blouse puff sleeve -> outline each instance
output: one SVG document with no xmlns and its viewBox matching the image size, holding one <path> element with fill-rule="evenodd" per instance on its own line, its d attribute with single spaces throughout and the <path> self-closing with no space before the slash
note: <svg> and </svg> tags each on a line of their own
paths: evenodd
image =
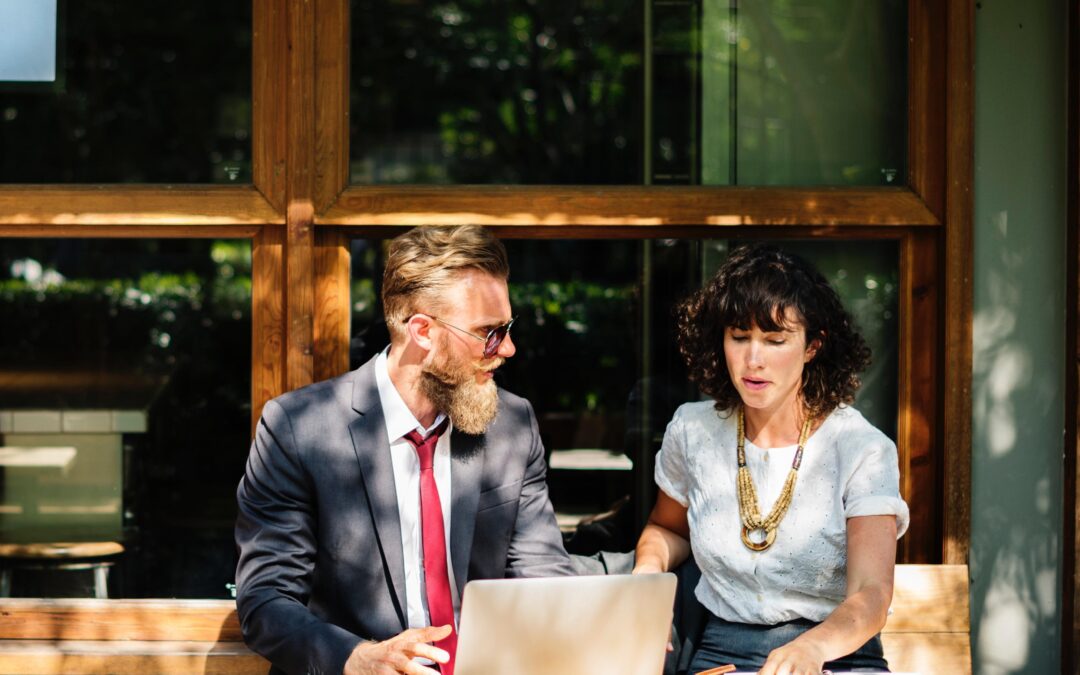
<svg viewBox="0 0 1080 675">
<path fill-rule="evenodd" d="M 667 426 L 661 448 L 656 455 L 654 476 L 657 486 L 666 494 L 684 507 L 688 507 L 689 479 L 685 451 L 685 434 L 682 417 L 683 410 L 680 406 Z"/>
<path fill-rule="evenodd" d="M 844 495 L 845 518 L 878 515 L 892 515 L 896 517 L 898 539 L 907 531 L 910 518 L 909 509 L 899 493 L 899 472 L 896 446 L 888 437 L 876 429 L 872 429 L 872 433 L 852 433 L 847 442 L 858 443 L 856 464 L 848 479 Z"/>
</svg>

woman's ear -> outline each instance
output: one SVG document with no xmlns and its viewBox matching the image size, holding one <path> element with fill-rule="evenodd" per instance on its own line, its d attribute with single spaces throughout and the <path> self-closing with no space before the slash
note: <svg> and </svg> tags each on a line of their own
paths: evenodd
<svg viewBox="0 0 1080 675">
<path fill-rule="evenodd" d="M 808 363 L 813 360 L 823 345 L 825 338 L 825 334 L 823 330 L 819 336 L 810 341 L 806 349 L 804 357 L 804 363 Z"/>
</svg>

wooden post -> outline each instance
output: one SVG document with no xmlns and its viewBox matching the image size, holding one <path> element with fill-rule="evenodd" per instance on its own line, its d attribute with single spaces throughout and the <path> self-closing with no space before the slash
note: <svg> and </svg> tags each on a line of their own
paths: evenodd
<svg viewBox="0 0 1080 675">
<path fill-rule="evenodd" d="M 285 220 L 275 233 L 267 227 L 255 238 L 253 256 L 253 302 L 256 310 L 253 337 L 252 416 L 255 424 L 267 399 L 348 369 L 349 266 L 347 237 L 334 229 L 316 237 L 316 212 L 330 208 L 348 184 L 349 0 L 257 0 L 253 5 L 253 105 L 255 134 L 253 152 L 255 186 Z"/>
<path fill-rule="evenodd" d="M 252 432 L 266 402 L 285 391 L 286 344 L 287 340 L 285 304 L 286 272 L 285 263 L 286 245 L 285 228 L 287 163 L 286 110 L 280 99 L 288 88 L 286 46 L 289 40 L 287 8 L 288 0 L 253 0 L 252 14 L 253 28 L 252 80 L 253 140 L 252 154 L 254 186 L 281 217 L 282 225 L 265 225 L 252 241 Z"/>
<path fill-rule="evenodd" d="M 349 184 L 349 46 L 350 24 L 348 0 L 316 0 L 316 60 L 315 81 L 317 101 L 315 125 L 315 208 L 318 215 L 330 209 Z M 314 352 L 313 375 L 316 381 L 342 374 L 349 369 L 349 347 L 351 323 L 349 238 L 340 228 L 317 225 L 315 235 L 314 290 Z"/>
<path fill-rule="evenodd" d="M 337 228 L 317 228 L 315 240 L 315 263 L 316 275 L 314 341 L 315 347 L 314 376 L 317 381 L 340 375 L 349 370 L 349 347 L 351 335 L 350 260 L 349 237 Z"/>
<path fill-rule="evenodd" d="M 949 376 L 944 383 L 943 449 L 944 453 L 944 484 L 943 563 L 966 565 L 970 546 L 971 467 L 971 416 L 973 289 L 973 58 L 974 4 L 965 0 L 949 0 L 947 17 L 946 102 L 946 207 L 944 252 L 944 340 L 949 356 Z"/>
<path fill-rule="evenodd" d="M 899 561 L 906 563 L 940 563 L 941 501 L 938 487 L 940 446 L 936 444 L 939 425 L 937 414 L 940 397 L 939 296 L 937 279 L 940 230 L 923 229 L 909 234 L 900 241 L 901 286 L 899 351 L 901 380 L 899 384 L 898 445 L 902 475 L 902 493 L 908 499 L 911 516 L 909 531 L 899 542 Z"/>
</svg>

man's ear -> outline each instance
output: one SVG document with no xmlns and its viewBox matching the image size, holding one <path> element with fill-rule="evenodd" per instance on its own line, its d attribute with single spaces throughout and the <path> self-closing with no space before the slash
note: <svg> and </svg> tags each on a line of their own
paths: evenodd
<svg viewBox="0 0 1080 675">
<path fill-rule="evenodd" d="M 433 341 L 430 335 L 430 327 L 433 322 L 430 317 L 422 314 L 415 314 L 410 317 L 406 323 L 406 330 L 410 341 L 426 351 L 430 351 L 433 345 Z"/>
</svg>

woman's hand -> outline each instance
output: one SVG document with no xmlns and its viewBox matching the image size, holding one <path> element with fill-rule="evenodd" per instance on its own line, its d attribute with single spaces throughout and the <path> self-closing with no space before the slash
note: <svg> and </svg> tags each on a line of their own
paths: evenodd
<svg viewBox="0 0 1080 675">
<path fill-rule="evenodd" d="M 646 563 L 638 564 L 632 569 L 632 574 L 642 574 L 661 573 L 665 571 L 657 564 L 650 562 Z"/>
<path fill-rule="evenodd" d="M 896 538 L 896 519 L 892 515 L 855 517 L 847 520 L 848 537 L 847 597 L 823 622 L 789 643 L 771 652 L 763 668 L 758 672 L 762 675 L 821 675 L 823 662 L 838 659 L 853 652 L 880 631 L 885 622 L 892 594 Z"/>
<path fill-rule="evenodd" d="M 772 651 L 758 675 L 821 675 L 825 659 L 824 654 L 811 643 L 797 640 Z"/>
</svg>

